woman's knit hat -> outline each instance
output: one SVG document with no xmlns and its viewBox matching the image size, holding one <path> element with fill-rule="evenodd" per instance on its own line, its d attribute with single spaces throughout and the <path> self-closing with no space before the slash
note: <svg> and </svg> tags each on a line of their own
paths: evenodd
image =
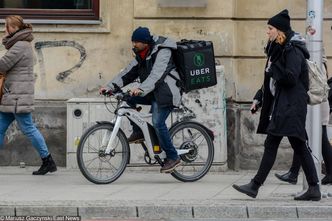
<svg viewBox="0 0 332 221">
<path fill-rule="evenodd" d="M 290 17 L 287 9 L 285 9 L 279 13 L 268 20 L 268 24 L 276 28 L 281 31 L 286 32 L 290 30 L 291 30 L 290 21 Z"/>
<path fill-rule="evenodd" d="M 148 28 L 146 27 L 139 27 L 132 33 L 132 37 L 131 40 L 134 41 L 138 42 L 147 43 L 147 44 L 152 42 L 152 38 L 153 39 Z"/>
</svg>

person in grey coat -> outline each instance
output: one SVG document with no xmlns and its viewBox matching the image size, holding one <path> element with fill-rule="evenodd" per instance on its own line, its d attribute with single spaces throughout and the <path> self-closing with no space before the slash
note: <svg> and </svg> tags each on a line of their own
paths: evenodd
<svg viewBox="0 0 332 221">
<path fill-rule="evenodd" d="M 166 153 L 167 157 L 165 163 L 159 172 L 166 173 L 171 173 L 181 162 L 174 145 L 172 144 L 169 132 L 165 122 L 174 107 L 180 106 L 181 100 L 181 94 L 180 89 L 175 78 L 179 79 L 173 59 L 172 50 L 177 48 L 176 42 L 172 41 L 171 39 L 160 36 L 152 36 L 148 28 L 144 27 L 138 27 L 132 34 L 132 39 L 133 50 L 135 54 L 135 59 L 129 65 L 104 87 L 100 89 L 100 93 L 107 91 L 114 91 L 117 87 L 121 88 L 131 83 L 138 78 L 140 82 L 139 86 L 131 90 L 132 98 L 127 102 L 133 105 L 140 104 L 151 105 L 152 119 L 153 126 L 156 132 L 160 145 Z M 143 137 L 142 132 L 138 126 L 134 124 L 132 135 L 127 139 L 130 143 L 142 141 Z"/>
<path fill-rule="evenodd" d="M 2 43 L 8 51 L 5 54 L 0 60 L 0 72 L 5 74 L 5 81 L 3 91 L 3 96 L 0 105 L 0 146 L 3 146 L 5 133 L 11 123 L 16 120 L 20 129 L 29 139 L 38 152 L 42 160 L 42 164 L 39 170 L 33 172 L 33 175 L 43 175 L 49 172 L 55 172 L 57 169 L 56 165 L 50 153 L 42 135 L 36 127 L 33 122 L 31 113 L 34 109 L 34 91 L 33 54 L 33 50 L 31 44 L 32 39 L 33 41 L 32 28 L 31 24 L 25 24 L 21 16 L 12 15 L 5 18 L 5 35 L 2 41 Z"/>
</svg>

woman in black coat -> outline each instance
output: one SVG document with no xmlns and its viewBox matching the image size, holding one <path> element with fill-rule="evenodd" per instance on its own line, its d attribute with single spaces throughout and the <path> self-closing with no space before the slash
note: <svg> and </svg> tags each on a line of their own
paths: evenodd
<svg viewBox="0 0 332 221">
<path fill-rule="evenodd" d="M 264 183 L 274 163 L 279 145 L 283 137 L 286 136 L 295 152 L 301 157 L 301 162 L 310 188 L 303 194 L 294 198 L 296 200 L 313 200 L 318 201 L 322 198 L 319 188 L 317 175 L 313 160 L 306 145 L 306 134 L 305 125 L 307 110 L 307 105 L 308 97 L 307 93 L 309 84 L 306 58 L 310 57 L 305 45 L 305 41 L 300 35 L 293 32 L 290 26 L 290 18 L 287 10 L 284 10 L 270 19 L 269 18 L 267 34 L 269 39 L 266 51 L 268 58 L 265 69 L 264 82 L 262 87 L 255 96 L 251 111 L 254 112 L 261 106 L 262 108 L 257 133 L 268 134 L 264 144 L 264 154 L 258 171 L 256 175 L 249 184 L 239 186 L 234 184 L 233 188 L 254 198 L 256 197 L 260 186 Z"/>
</svg>

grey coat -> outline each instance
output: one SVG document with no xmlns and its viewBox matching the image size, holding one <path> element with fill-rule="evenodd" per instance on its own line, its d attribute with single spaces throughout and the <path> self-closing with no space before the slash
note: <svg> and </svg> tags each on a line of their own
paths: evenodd
<svg viewBox="0 0 332 221">
<path fill-rule="evenodd" d="M 15 42 L 8 50 L 4 56 L 0 60 L 0 72 L 5 73 L 6 77 L 5 83 L 4 92 L 0 106 L 0 112 L 17 113 L 31 113 L 34 109 L 34 88 L 33 59 L 33 50 L 30 42 L 31 42 L 33 38 L 30 30 L 25 29 L 18 32 L 10 38 L 2 40 L 4 45 Z"/>
<path fill-rule="evenodd" d="M 142 96 L 146 96 L 151 92 L 159 105 L 163 107 L 168 106 L 179 106 L 181 102 L 181 95 L 179 86 L 177 86 L 177 81 L 168 74 L 171 73 L 174 77 L 179 78 L 178 72 L 176 71 L 176 67 L 173 61 L 172 53 L 177 47 L 176 42 L 168 38 L 160 36 L 154 36 L 151 51 L 150 53 L 144 61 L 139 61 L 137 56 L 129 65 L 112 80 L 108 83 L 107 88 L 114 89 L 113 83 L 120 87 L 123 87 L 138 78 L 140 79 L 140 85 L 138 86 L 143 92 Z"/>
</svg>

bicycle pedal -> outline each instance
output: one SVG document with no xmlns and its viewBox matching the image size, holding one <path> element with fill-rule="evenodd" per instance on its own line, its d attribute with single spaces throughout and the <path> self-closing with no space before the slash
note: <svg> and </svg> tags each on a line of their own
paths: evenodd
<svg viewBox="0 0 332 221">
<path fill-rule="evenodd" d="M 163 173 L 167 174 L 170 174 L 174 172 L 175 170 L 174 168 L 174 170 L 166 172 Z"/>
<path fill-rule="evenodd" d="M 176 168 L 173 169 L 173 170 L 165 172 L 161 172 L 159 173 L 170 174 L 174 172 Z"/>
</svg>

